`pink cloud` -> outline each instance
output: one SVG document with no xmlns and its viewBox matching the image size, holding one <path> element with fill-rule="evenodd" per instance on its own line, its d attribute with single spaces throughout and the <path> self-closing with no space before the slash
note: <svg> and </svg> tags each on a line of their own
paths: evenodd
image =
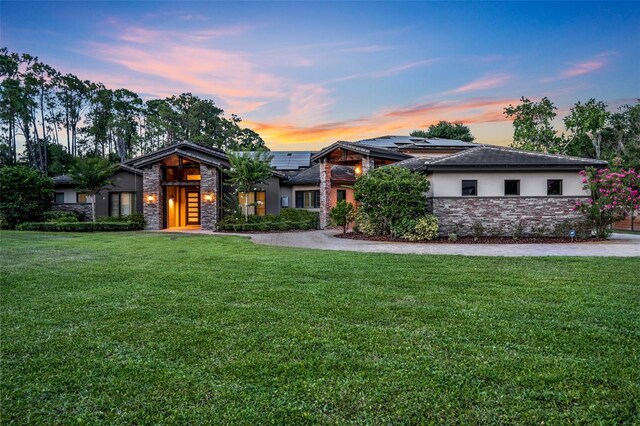
<svg viewBox="0 0 640 426">
<path fill-rule="evenodd" d="M 370 72 L 352 74 L 330 80 L 331 83 L 340 82 L 362 78 L 370 78 L 374 79 L 388 77 L 396 75 L 414 68 L 430 65 L 438 61 L 438 58 L 422 60 L 404 64 L 383 70 Z"/>
<path fill-rule="evenodd" d="M 611 61 L 617 54 L 617 52 L 603 52 L 597 55 L 596 55 L 589 59 L 582 61 L 573 63 L 554 77 L 548 77 L 541 80 L 543 82 L 550 82 L 565 79 L 576 77 L 583 75 L 589 74 L 604 68 L 609 65 Z"/>
<path fill-rule="evenodd" d="M 465 93 L 469 92 L 489 89 L 498 87 L 503 85 L 504 83 L 512 78 L 512 76 L 507 74 L 496 74 L 492 75 L 488 75 L 473 81 L 469 83 L 454 89 L 446 93 Z"/>
</svg>

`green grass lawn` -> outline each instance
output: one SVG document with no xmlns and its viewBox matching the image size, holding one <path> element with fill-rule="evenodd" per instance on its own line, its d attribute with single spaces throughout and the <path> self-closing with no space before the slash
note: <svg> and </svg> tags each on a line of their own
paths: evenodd
<svg viewBox="0 0 640 426">
<path fill-rule="evenodd" d="M 243 424 L 352 423 L 522 423 L 640 423 L 640 259 L 532 258 L 481 258 L 329 252 L 257 246 L 242 238 L 142 233 L 66 234 L 3 232 L 1 236 L 1 422 L 53 424 L 87 423 L 156 424 L 239 423 Z"/>
</svg>

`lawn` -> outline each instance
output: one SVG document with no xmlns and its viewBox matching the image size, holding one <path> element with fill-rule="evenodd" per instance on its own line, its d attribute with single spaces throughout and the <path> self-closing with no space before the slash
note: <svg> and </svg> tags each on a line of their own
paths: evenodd
<svg viewBox="0 0 640 426">
<path fill-rule="evenodd" d="M 143 233 L 63 234 L 4 232 L 0 234 L 1 262 L 1 423 L 67 424 L 71 423 L 164 424 L 230 423 L 239 424 L 356 423 L 472 423 L 479 424 L 640 423 L 640 259 L 536 258 L 491 258 L 343 253 L 257 246 L 242 238 Z"/>
</svg>

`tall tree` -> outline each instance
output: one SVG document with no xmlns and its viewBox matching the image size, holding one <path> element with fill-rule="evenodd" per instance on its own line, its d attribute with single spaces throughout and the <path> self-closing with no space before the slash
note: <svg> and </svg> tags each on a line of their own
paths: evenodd
<svg viewBox="0 0 640 426">
<path fill-rule="evenodd" d="M 420 130 L 416 130 L 410 133 L 410 136 L 426 138 L 437 138 L 457 140 L 468 142 L 472 142 L 476 139 L 471 133 L 470 129 L 461 122 L 456 122 L 440 121 L 436 124 L 430 125 L 426 131 Z"/>
<path fill-rule="evenodd" d="M 87 157 L 77 159 L 71 170 L 70 175 L 73 180 L 78 183 L 78 189 L 85 192 L 91 201 L 92 213 L 92 220 L 96 222 L 95 201 L 97 194 L 108 186 L 113 184 L 112 176 L 117 170 L 119 165 L 110 163 L 107 159 L 98 157 Z"/>
<path fill-rule="evenodd" d="M 552 121 L 556 116 L 556 107 L 549 99 L 545 97 L 539 102 L 533 102 L 523 96 L 520 104 L 516 106 L 510 105 L 503 111 L 506 117 L 513 118 L 514 133 L 512 147 L 530 151 L 550 152 L 552 153 L 558 151 L 561 139 L 557 135 L 552 125 Z"/>
<path fill-rule="evenodd" d="M 603 136 L 610 113 L 606 110 L 607 106 L 604 102 L 591 99 L 585 103 L 577 102 L 571 110 L 569 115 L 564 118 L 565 127 L 572 132 L 571 139 L 587 138 L 591 143 L 595 154 L 595 158 L 601 159 Z"/>
</svg>

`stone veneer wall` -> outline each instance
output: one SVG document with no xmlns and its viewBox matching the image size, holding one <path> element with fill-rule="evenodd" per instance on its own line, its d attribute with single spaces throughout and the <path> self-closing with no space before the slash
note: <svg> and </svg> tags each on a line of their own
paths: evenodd
<svg viewBox="0 0 640 426">
<path fill-rule="evenodd" d="M 362 174 L 365 174 L 374 169 L 374 164 L 375 166 L 374 159 L 372 158 L 367 156 L 363 156 L 361 161 L 362 165 Z"/>
<path fill-rule="evenodd" d="M 51 209 L 57 211 L 71 212 L 75 213 L 84 214 L 84 222 L 92 221 L 92 209 L 90 203 L 73 203 L 71 204 L 53 204 Z"/>
<path fill-rule="evenodd" d="M 200 217 L 201 229 L 211 230 L 215 230 L 218 217 L 218 206 L 219 200 L 218 187 L 219 172 L 217 168 L 205 165 L 206 164 L 200 164 L 200 173 L 201 177 L 200 186 Z M 212 201 L 206 201 L 206 195 L 212 195 Z"/>
<path fill-rule="evenodd" d="M 162 176 L 159 164 L 154 164 L 152 167 L 143 169 L 143 212 L 146 223 L 145 229 L 150 230 L 158 230 L 162 229 L 163 223 L 163 193 L 161 183 Z M 149 202 L 148 199 L 149 195 L 153 197 L 153 201 Z"/>
<path fill-rule="evenodd" d="M 320 163 L 320 212 L 319 216 L 320 228 L 324 229 L 329 225 L 330 221 L 329 217 L 331 194 L 331 164 L 324 158 Z"/>
<path fill-rule="evenodd" d="M 439 218 L 439 234 L 445 236 L 454 231 L 457 225 L 463 225 L 460 235 L 471 235 L 473 224 L 482 223 L 486 235 L 511 235 L 518 224 L 522 225 L 524 234 L 532 234 L 541 233 L 545 235 L 551 235 L 557 225 L 563 222 L 579 222 L 584 221 L 584 216 L 579 212 L 573 211 L 576 202 L 586 197 L 443 197 L 433 198 L 433 214 Z"/>
</svg>

